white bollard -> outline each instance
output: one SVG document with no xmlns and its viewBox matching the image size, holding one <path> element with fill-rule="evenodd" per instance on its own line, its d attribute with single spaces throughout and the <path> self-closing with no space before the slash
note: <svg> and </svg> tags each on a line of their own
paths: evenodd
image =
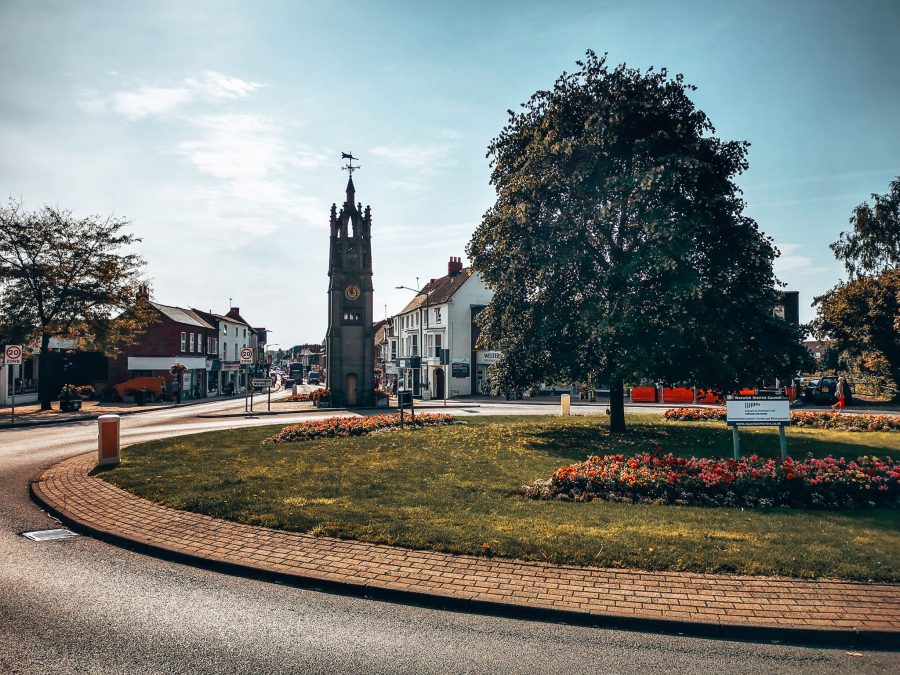
<svg viewBox="0 0 900 675">
<path fill-rule="evenodd" d="M 571 414 L 571 394 L 562 394 L 560 404 L 561 402 L 561 415 L 566 416 Z"/>
<path fill-rule="evenodd" d="M 292 389 L 292 393 L 293 395 L 297 395 L 298 393 L 298 385 L 296 384 L 294 384 Z"/>
<path fill-rule="evenodd" d="M 120 415 L 110 414 L 97 417 L 98 425 L 98 466 L 114 466 L 119 464 L 121 460 L 120 451 Z"/>
</svg>

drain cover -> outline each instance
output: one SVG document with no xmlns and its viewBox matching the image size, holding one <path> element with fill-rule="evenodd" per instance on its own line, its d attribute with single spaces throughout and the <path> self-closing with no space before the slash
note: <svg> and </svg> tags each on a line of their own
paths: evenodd
<svg viewBox="0 0 900 675">
<path fill-rule="evenodd" d="M 32 540 L 41 542 L 65 539 L 78 536 L 76 533 L 66 529 L 51 529 L 49 530 L 45 530 L 28 532 L 24 532 L 23 536 Z"/>
</svg>

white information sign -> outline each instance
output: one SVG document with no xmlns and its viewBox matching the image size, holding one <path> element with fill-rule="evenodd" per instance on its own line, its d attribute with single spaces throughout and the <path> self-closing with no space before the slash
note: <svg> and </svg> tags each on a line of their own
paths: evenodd
<svg viewBox="0 0 900 675">
<path fill-rule="evenodd" d="M 790 424 L 790 417 L 789 400 L 783 397 L 775 396 L 730 396 L 726 398 L 727 426 L 777 426 Z"/>
<path fill-rule="evenodd" d="M 253 349 L 248 347 L 240 349 L 240 360 L 241 364 L 251 364 L 253 361 Z"/>
<path fill-rule="evenodd" d="M 490 365 L 498 362 L 502 356 L 502 352 L 498 351 L 476 351 L 476 363 L 479 365 Z"/>
<path fill-rule="evenodd" d="M 5 362 L 8 365 L 22 365 L 22 359 L 23 351 L 21 345 L 7 345 L 4 350 Z"/>
<path fill-rule="evenodd" d="M 251 381 L 251 387 L 272 387 L 272 380 L 269 378 L 252 378 Z"/>
</svg>

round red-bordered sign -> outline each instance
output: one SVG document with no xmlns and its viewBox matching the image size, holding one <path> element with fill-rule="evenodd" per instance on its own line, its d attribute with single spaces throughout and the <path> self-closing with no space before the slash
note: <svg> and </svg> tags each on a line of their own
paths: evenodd
<svg viewBox="0 0 900 675">
<path fill-rule="evenodd" d="M 22 347 L 17 345 L 6 345 L 4 354 L 6 363 L 12 365 L 21 365 L 22 361 Z"/>
</svg>

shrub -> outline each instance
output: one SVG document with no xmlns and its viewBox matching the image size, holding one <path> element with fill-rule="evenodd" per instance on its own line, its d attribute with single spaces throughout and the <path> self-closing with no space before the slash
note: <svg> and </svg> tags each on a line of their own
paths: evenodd
<svg viewBox="0 0 900 675">
<path fill-rule="evenodd" d="M 314 402 L 321 400 L 330 400 L 331 393 L 329 389 L 325 388 L 320 388 L 315 390 L 309 395 L 309 399 Z"/>
<path fill-rule="evenodd" d="M 333 417 L 321 420 L 310 421 L 285 427 L 276 435 L 265 439 L 264 443 L 290 442 L 333 437 L 366 435 L 380 430 L 400 428 L 400 414 L 359 417 Z M 415 416 L 415 427 L 435 426 L 453 424 L 455 421 L 452 415 L 424 413 Z M 405 425 L 412 426 L 410 416 L 406 416 Z"/>
<path fill-rule="evenodd" d="M 87 385 L 80 385 L 75 388 L 76 392 L 81 396 L 91 397 L 95 395 L 95 389 L 93 386 L 85 384 Z"/>
<path fill-rule="evenodd" d="M 790 415 L 791 419 L 791 426 L 811 428 L 833 429 L 853 431 L 900 431 L 900 417 L 883 415 L 835 413 L 827 411 L 792 411 Z M 726 421 L 726 408 L 679 408 L 667 410 L 664 415 L 666 420 L 683 421 Z"/>
<path fill-rule="evenodd" d="M 594 499 L 616 502 L 711 506 L 828 508 L 833 509 L 883 507 L 897 508 L 900 504 L 900 467 L 889 457 L 864 456 L 854 459 L 828 457 L 816 460 L 811 454 L 801 461 L 760 458 L 755 455 L 740 459 L 697 458 L 685 459 L 657 451 L 627 457 L 622 455 L 593 456 L 583 462 L 559 469 L 547 480 L 540 480 L 521 489 L 521 493 L 531 498 L 588 501 Z"/>
</svg>

